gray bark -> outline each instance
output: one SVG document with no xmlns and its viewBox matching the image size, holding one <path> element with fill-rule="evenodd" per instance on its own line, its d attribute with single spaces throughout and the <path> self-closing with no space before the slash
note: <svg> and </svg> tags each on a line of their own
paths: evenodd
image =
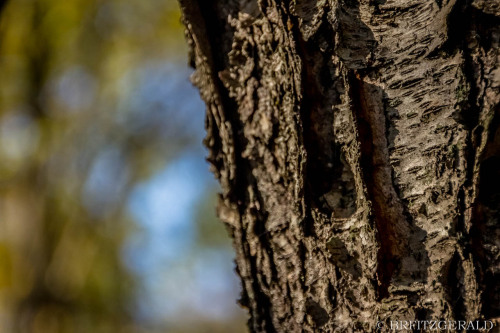
<svg viewBox="0 0 500 333">
<path fill-rule="evenodd" d="M 217 212 L 234 238 L 237 269 L 243 288 L 240 304 L 250 310 L 249 328 L 254 332 L 375 332 L 377 321 L 428 319 L 464 320 L 493 319 L 500 316 L 500 242 L 498 225 L 500 205 L 500 49 L 500 2 L 496 0 L 324 0 L 309 1 L 247 0 L 180 0 L 188 39 L 192 51 L 193 79 L 207 105 L 206 142 L 213 171 L 223 187 Z"/>
</svg>

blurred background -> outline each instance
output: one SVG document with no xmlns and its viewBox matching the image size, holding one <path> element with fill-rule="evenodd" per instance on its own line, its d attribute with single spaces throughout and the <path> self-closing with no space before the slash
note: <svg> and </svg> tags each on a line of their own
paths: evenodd
<svg viewBox="0 0 500 333">
<path fill-rule="evenodd" d="M 172 0 L 9 0 L 2 7 L 0 15 L 0 332 L 245 332 L 246 314 L 236 304 L 240 287 L 234 269 L 232 248 L 224 227 L 215 217 L 215 198 L 218 188 L 205 160 L 206 153 L 201 143 L 204 136 L 204 106 L 188 79 L 191 72 L 187 65 L 187 54 L 177 2 Z"/>
</svg>

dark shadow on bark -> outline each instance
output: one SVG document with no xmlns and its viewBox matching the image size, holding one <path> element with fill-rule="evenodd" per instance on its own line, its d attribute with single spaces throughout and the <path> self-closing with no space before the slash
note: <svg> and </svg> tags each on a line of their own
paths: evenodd
<svg viewBox="0 0 500 333">
<path fill-rule="evenodd" d="M 456 10 L 452 24 L 462 28 L 463 33 L 449 30 L 449 34 L 454 36 L 455 46 L 463 51 L 465 59 L 464 73 L 469 86 L 467 99 L 457 116 L 457 121 L 465 126 L 470 131 L 467 143 L 467 181 L 466 185 L 470 185 L 474 177 L 476 153 L 481 143 L 481 138 L 484 131 L 488 131 L 487 142 L 482 154 L 479 158 L 479 182 L 476 189 L 478 196 L 472 207 L 471 227 L 468 238 L 462 244 L 466 254 L 471 253 L 474 257 L 476 268 L 476 273 L 482 293 L 482 312 L 486 318 L 500 317 L 500 261 L 498 257 L 498 253 L 500 234 L 498 226 L 500 221 L 500 107 L 496 105 L 493 118 L 487 129 L 482 126 L 478 126 L 480 114 L 477 110 L 482 107 L 484 97 L 481 92 L 483 88 L 477 85 L 477 81 L 483 81 L 482 71 L 476 59 L 472 56 L 470 48 L 481 47 L 486 54 L 500 44 L 500 18 L 476 8 L 468 1 Z M 466 235 L 464 216 L 467 208 L 464 204 L 464 193 L 460 193 L 461 215 L 456 229 Z"/>
<path fill-rule="evenodd" d="M 472 226 L 471 228 L 472 250 L 475 257 L 479 262 L 480 276 L 482 295 L 483 312 L 486 318 L 494 318 L 500 316 L 500 262 L 497 251 L 500 246 L 500 232 L 498 227 L 500 222 L 500 108 L 497 107 L 496 113 L 489 129 L 488 142 L 484 150 L 479 172 L 478 199 L 473 208 Z"/>
<path fill-rule="evenodd" d="M 446 287 L 447 300 L 453 311 L 454 319 L 462 319 L 466 318 L 466 311 L 464 301 L 465 290 L 463 278 L 466 275 L 462 265 L 462 260 L 457 252 L 455 252 L 451 259 L 444 267 L 442 285 Z"/>
<path fill-rule="evenodd" d="M 341 78 L 335 74 L 336 70 L 330 56 L 333 52 L 335 45 L 331 44 L 335 40 L 333 31 L 327 20 L 327 10 L 325 10 L 318 33 L 307 41 L 303 37 L 300 31 L 296 32 L 303 68 L 303 83 L 301 110 L 304 144 L 307 152 L 306 183 L 307 181 L 306 198 L 310 207 L 318 208 L 322 212 L 337 218 L 348 218 L 356 211 L 356 195 L 354 177 L 351 167 L 345 158 L 340 143 L 336 142 L 333 123 L 337 105 L 341 105 Z M 312 18 L 307 16 L 315 5 L 313 3 L 300 8 L 305 20 L 309 20 Z"/>
<path fill-rule="evenodd" d="M 328 313 L 325 309 L 320 306 L 320 304 L 309 298 L 306 302 L 306 312 L 310 315 L 317 326 L 320 327 L 324 326 L 330 319 L 330 317 Z"/>
<path fill-rule="evenodd" d="M 355 280 L 359 279 L 362 273 L 360 264 L 356 257 L 352 256 L 347 249 L 344 243 L 339 237 L 333 237 L 327 242 L 326 247 L 330 255 L 330 261 L 337 267 L 351 275 Z"/>
</svg>

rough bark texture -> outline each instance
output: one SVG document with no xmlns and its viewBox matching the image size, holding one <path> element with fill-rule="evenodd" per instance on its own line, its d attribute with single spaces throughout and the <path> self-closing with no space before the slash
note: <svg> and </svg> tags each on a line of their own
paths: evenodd
<svg viewBox="0 0 500 333">
<path fill-rule="evenodd" d="M 250 310 L 249 328 L 255 332 L 375 332 L 377 321 L 422 319 L 471 320 L 500 317 L 500 241 L 498 223 L 500 212 L 500 52 L 500 2 L 496 0 L 226 0 L 181 0 L 188 40 L 192 51 L 193 79 L 207 105 L 207 145 L 214 172 L 222 186 L 218 211 L 235 241 L 237 271 L 244 286 L 240 303 Z"/>
</svg>

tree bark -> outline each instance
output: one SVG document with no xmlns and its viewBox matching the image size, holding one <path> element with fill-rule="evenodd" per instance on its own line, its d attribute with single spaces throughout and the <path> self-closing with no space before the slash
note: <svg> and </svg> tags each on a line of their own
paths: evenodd
<svg viewBox="0 0 500 333">
<path fill-rule="evenodd" d="M 237 272 L 243 284 L 240 304 L 250 310 L 249 328 L 253 332 L 376 332 L 378 323 L 400 320 L 492 320 L 500 316 L 500 241 L 498 223 L 500 212 L 500 51 L 500 2 L 496 0 L 227 0 L 180 0 L 195 73 L 192 78 L 207 106 L 206 118 L 208 158 L 222 187 L 218 211 L 235 242 Z"/>
</svg>

